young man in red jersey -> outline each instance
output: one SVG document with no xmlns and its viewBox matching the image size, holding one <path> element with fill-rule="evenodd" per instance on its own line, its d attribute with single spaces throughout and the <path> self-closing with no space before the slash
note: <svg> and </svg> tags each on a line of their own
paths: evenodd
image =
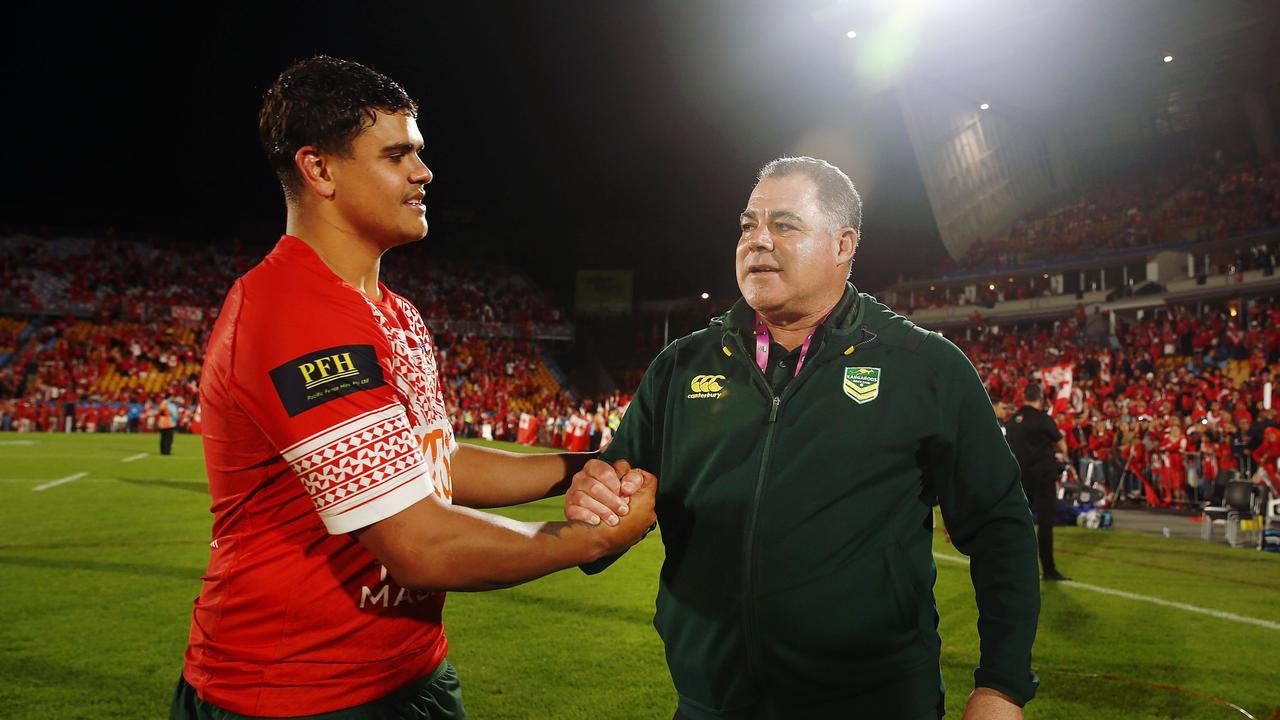
<svg viewBox="0 0 1280 720">
<path fill-rule="evenodd" d="M 260 117 L 261 140 L 286 192 L 287 232 L 267 257 L 232 286 L 209 341 L 201 383 L 205 452 L 214 517 L 210 562 L 194 610 L 189 645 L 171 711 L 171 718 L 311 717 L 338 718 L 465 718 L 440 619 L 445 591 L 507 587 L 628 548 L 653 524 L 653 476 L 642 474 L 649 491 L 623 518 L 606 517 L 604 523 L 520 523 L 470 509 L 511 505 L 561 493 L 589 455 L 517 455 L 456 444 L 443 400 L 431 339 L 416 308 L 378 282 L 381 256 L 390 248 L 422 239 L 427 229 L 423 200 L 433 174 L 417 155 L 424 148 L 413 102 L 395 82 L 357 63 L 316 56 L 284 71 L 268 93 Z"/>
</svg>

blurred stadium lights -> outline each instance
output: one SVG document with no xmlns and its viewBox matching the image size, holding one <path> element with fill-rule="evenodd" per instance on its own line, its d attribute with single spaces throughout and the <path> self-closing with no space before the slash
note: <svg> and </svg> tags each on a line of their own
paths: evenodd
<svg viewBox="0 0 1280 720">
<path fill-rule="evenodd" d="M 862 77 L 877 82 L 889 82 L 902 73 L 909 65 L 921 42 L 925 2 L 907 2 L 892 11 L 875 30 L 865 44 L 860 44 L 859 56 L 855 60 L 855 71 Z"/>
<path fill-rule="evenodd" d="M 823 27 L 859 27 L 863 33 L 848 28 L 844 34 L 847 39 L 860 39 L 858 44 L 848 44 L 842 62 L 848 72 L 873 86 L 891 84 L 907 72 L 916 61 L 929 38 L 967 17 L 975 17 L 975 3 L 971 0 L 835 0 L 823 3 L 810 14 L 814 23 Z M 990 5 L 1014 2 L 1018 0 L 988 0 L 983 7 L 983 14 L 991 12 Z"/>
</svg>

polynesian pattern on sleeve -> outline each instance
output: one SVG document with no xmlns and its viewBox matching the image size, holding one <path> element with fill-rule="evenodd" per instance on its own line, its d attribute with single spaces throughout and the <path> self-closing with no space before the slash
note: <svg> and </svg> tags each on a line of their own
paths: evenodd
<svg viewBox="0 0 1280 720">
<path fill-rule="evenodd" d="M 446 500 L 452 497 L 450 458 L 457 445 L 446 409 L 430 335 L 418 311 L 412 304 L 393 294 L 393 299 L 408 321 L 409 330 L 403 330 L 388 321 L 376 304 L 366 298 L 368 306 L 390 341 L 392 352 L 389 380 L 404 404 L 413 433 L 418 439 L 424 455 L 429 463 L 436 495 Z"/>
<path fill-rule="evenodd" d="M 399 495 L 422 493 L 417 489 L 430 471 L 411 431 L 402 406 L 395 402 L 381 408 L 367 412 L 324 430 L 285 449 L 281 454 L 302 481 L 318 512 L 326 521 L 341 516 L 353 518 L 375 509 L 381 500 L 389 501 Z"/>
</svg>

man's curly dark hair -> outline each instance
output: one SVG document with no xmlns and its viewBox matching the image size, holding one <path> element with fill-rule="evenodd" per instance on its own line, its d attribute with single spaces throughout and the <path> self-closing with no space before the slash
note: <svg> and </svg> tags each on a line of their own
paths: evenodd
<svg viewBox="0 0 1280 720">
<path fill-rule="evenodd" d="M 296 62 L 280 74 L 265 96 L 259 117 L 260 138 L 268 159 L 280 180 L 288 199 L 293 200 L 301 188 L 302 180 L 294 162 L 296 151 L 305 146 L 313 146 L 322 151 L 339 155 L 348 155 L 353 140 L 361 132 L 374 124 L 378 112 L 392 114 L 402 112 L 417 116 L 418 106 L 396 82 L 368 67 L 356 62 L 320 55 Z"/>
</svg>

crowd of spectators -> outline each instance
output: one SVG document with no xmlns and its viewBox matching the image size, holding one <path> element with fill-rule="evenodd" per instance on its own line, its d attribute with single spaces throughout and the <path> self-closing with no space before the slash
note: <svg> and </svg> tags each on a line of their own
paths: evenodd
<svg viewBox="0 0 1280 720">
<path fill-rule="evenodd" d="M 202 246 L 171 239 L 124 240 L 109 230 L 97 239 L 15 234 L 0 239 L 0 429 L 38 431 L 145 431 L 155 429 L 161 403 L 167 398 L 180 407 L 179 431 L 199 430 L 198 380 L 204 346 L 223 296 L 236 277 L 255 265 L 260 255 L 244 251 L 236 244 Z M 543 365 L 541 344 L 531 339 L 486 339 L 475 332 L 491 326 L 564 323 L 564 313 L 522 276 L 506 268 L 428 259 L 420 252 L 408 252 L 401 262 L 387 264 L 383 282 L 416 303 L 435 335 L 446 397 L 462 436 L 507 435 L 522 414 L 535 411 L 562 431 L 556 439 L 544 431 L 544 442 L 564 445 L 563 429 L 581 410 L 606 407 L 605 397 L 583 401 L 562 388 Z"/>
<path fill-rule="evenodd" d="M 1005 234 L 975 241 L 960 259 L 948 262 L 938 269 L 938 274 L 1001 268 L 1092 253 L 1119 251 L 1183 239 L 1183 231 L 1193 231 L 1195 240 L 1221 239 L 1280 224 L 1280 162 L 1259 160 L 1228 160 L 1220 153 L 1208 158 L 1182 164 L 1172 164 L 1156 173 L 1145 170 L 1107 181 L 1074 201 L 1053 208 L 1036 207 L 1024 214 Z"/>
<path fill-rule="evenodd" d="M 110 230 L 95 238 L 15 234 L 0 239 L 0 306 L 5 312 L 90 314 L 103 323 L 118 320 L 140 321 L 168 315 L 172 306 L 211 308 L 219 305 L 232 280 L 257 261 L 252 257 L 236 253 L 234 246 L 225 249 L 163 239 L 123 240 Z"/>
<path fill-rule="evenodd" d="M 133 429 L 154 429 L 153 417 L 164 397 L 175 401 L 185 409 L 178 429 L 188 432 L 197 418 L 198 382 L 202 351 L 213 320 L 190 326 L 169 319 L 144 323 L 117 322 L 109 325 L 66 319 L 45 323 L 33 323 L 0 317 L 0 429 L 43 431 L 68 429 L 88 431 L 123 430 L 126 424 L 115 421 L 118 415 L 141 409 L 140 421 L 127 426 Z M 504 429 L 508 418 L 543 408 L 557 417 L 566 417 L 581 404 L 547 371 L 541 346 L 535 341 L 488 339 L 446 331 L 436 335 L 437 354 L 446 400 L 461 436 L 479 436 L 484 425 Z"/>
<path fill-rule="evenodd" d="M 1243 308 L 1228 304 L 1207 306 L 1202 314 L 1191 308 L 1176 307 L 1141 320 L 1118 320 L 1115 335 L 1094 339 L 1085 336 L 1083 322 L 1072 320 L 1011 332 L 972 328 L 956 341 L 977 366 L 999 415 L 1019 408 L 1027 384 L 1044 382 L 1053 401 L 1052 413 L 1066 439 L 1073 478 L 1102 484 L 1114 498 L 1139 500 L 1157 506 L 1186 506 L 1208 498 L 1234 473 L 1266 485 L 1280 495 L 1276 471 L 1280 453 L 1280 423 L 1271 399 L 1272 381 L 1280 371 L 1280 303 L 1268 298 L 1247 302 Z M 1276 387 L 1275 405 L 1280 406 L 1280 387 Z"/>
<path fill-rule="evenodd" d="M 213 316 L 234 281 L 262 258 L 262 252 L 243 249 L 237 242 L 203 244 L 171 238 L 123 239 L 110 230 L 95 238 L 14 234 L 0 238 L 0 313 L 76 313 L 105 323 L 119 320 L 140 321 L 171 317 L 173 307 L 196 309 L 203 318 Z M 547 295 L 510 267 L 429 258 L 424 251 L 411 248 L 395 251 L 403 255 L 384 265 L 383 280 L 388 287 L 413 301 L 427 320 L 516 324 L 565 322 L 565 315 Z"/>
<path fill-rule="evenodd" d="M 69 430 L 97 432 L 153 430 L 161 402 L 167 398 L 181 404 L 181 427 L 188 430 L 198 425 L 197 387 L 200 356 L 209 325 L 186 325 L 169 320 L 144 323 L 117 322 L 107 325 L 68 318 L 35 325 L 11 318 L 0 318 L 0 429 L 36 431 Z"/>
<path fill-rule="evenodd" d="M 200 355 L 209 327 L 185 328 L 168 323 L 98 325 L 86 322 L 63 320 L 37 326 L 3 317 L 0 328 L 0 429 L 24 431 L 126 432 L 155 431 L 162 401 L 167 399 L 179 406 L 179 432 L 199 432 L 198 375 Z M 447 404 L 459 436 L 516 441 L 521 418 L 537 418 L 536 443 L 553 447 L 596 448 L 616 426 L 628 398 L 618 393 L 583 399 L 563 390 L 544 364 L 541 346 L 532 341 L 490 340 L 446 331 L 436 336 L 438 360 Z M 104 377 L 118 377 L 116 389 L 103 386 Z M 148 388 L 142 382 L 151 376 L 163 381 Z"/>
</svg>

